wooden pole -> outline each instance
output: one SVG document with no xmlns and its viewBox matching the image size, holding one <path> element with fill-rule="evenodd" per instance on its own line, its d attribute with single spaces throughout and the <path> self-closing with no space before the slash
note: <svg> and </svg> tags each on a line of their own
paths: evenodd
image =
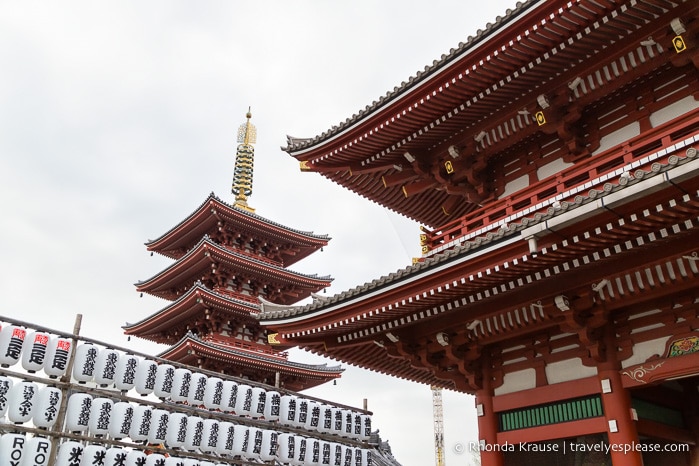
<svg viewBox="0 0 699 466">
<path fill-rule="evenodd" d="M 70 385 L 69 383 L 71 379 L 75 352 L 78 341 L 77 337 L 80 333 L 83 314 L 77 314 L 74 322 L 73 335 L 70 357 L 67 365 L 65 374 L 61 377 L 62 387 L 62 398 L 56 422 L 51 431 L 57 432 L 62 430 L 66 414 L 68 399 L 71 393 Z M 48 466 L 55 466 L 59 437 L 53 437 L 49 459 Z"/>
</svg>

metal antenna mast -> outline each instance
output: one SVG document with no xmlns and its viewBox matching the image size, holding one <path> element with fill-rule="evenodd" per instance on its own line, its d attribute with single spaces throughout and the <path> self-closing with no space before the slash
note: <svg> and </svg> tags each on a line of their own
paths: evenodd
<svg viewBox="0 0 699 466">
<path fill-rule="evenodd" d="M 442 389 L 438 387 L 433 386 L 431 387 L 432 393 L 434 426 L 435 452 L 435 466 L 445 466 L 444 449 L 444 435 L 443 414 L 442 393 Z"/>
</svg>

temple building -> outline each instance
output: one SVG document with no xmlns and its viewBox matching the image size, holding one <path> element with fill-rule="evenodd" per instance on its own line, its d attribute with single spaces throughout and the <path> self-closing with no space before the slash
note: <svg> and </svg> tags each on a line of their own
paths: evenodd
<svg viewBox="0 0 699 466">
<path fill-rule="evenodd" d="M 287 268 L 328 244 L 329 236 L 292 229 L 257 215 L 247 202 L 252 192 L 253 158 L 256 133 L 248 112 L 247 122 L 240 127 L 233 183 L 234 204 L 229 204 L 212 194 L 191 214 L 160 237 L 146 243 L 147 249 L 174 260 L 171 265 L 149 279 L 136 284 L 137 291 L 166 299 L 169 303 L 157 312 L 136 323 L 125 325 L 124 333 L 171 346 L 159 357 L 297 391 L 340 377 L 343 370 L 336 366 L 302 364 L 290 361 L 286 352 L 269 344 L 267 333 L 256 318 L 264 302 L 269 307 L 293 304 L 330 285 L 331 277 L 301 274 Z"/>
<path fill-rule="evenodd" d="M 273 329 L 280 347 L 296 345 L 340 361 L 425 384 L 475 395 L 482 465 L 699 465 L 699 157 L 699 2 L 678 0 L 529 0 L 521 4 L 352 117 L 315 138 L 289 138 L 285 150 L 300 162 L 301 170 L 316 173 L 422 225 L 422 256 L 401 270 L 307 305 L 268 308 L 258 315 L 263 327 Z"/>
</svg>

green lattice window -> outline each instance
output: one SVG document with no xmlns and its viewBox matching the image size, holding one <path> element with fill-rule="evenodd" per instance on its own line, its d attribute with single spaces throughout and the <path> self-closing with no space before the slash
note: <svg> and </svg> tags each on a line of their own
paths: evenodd
<svg viewBox="0 0 699 466">
<path fill-rule="evenodd" d="M 640 419 L 646 419 L 665 424 L 681 428 L 686 428 L 685 423 L 681 411 L 663 406 L 640 399 L 632 398 L 632 405 Z"/>
<path fill-rule="evenodd" d="M 507 431 L 579 420 L 602 416 L 603 410 L 600 395 L 592 396 L 543 405 L 539 405 L 526 408 L 499 413 L 500 431 Z"/>
</svg>

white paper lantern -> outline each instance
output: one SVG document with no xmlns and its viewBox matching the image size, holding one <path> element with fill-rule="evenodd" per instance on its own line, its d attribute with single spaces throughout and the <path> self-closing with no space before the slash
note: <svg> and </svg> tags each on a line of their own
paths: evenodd
<svg viewBox="0 0 699 466">
<path fill-rule="evenodd" d="M 44 364 L 44 372 L 51 378 L 62 377 L 66 372 L 71 353 L 71 349 L 73 344 L 71 340 L 63 337 L 52 337 L 49 342 Z"/>
<path fill-rule="evenodd" d="M 343 409 L 342 411 L 341 437 L 353 437 L 353 412 L 348 409 Z"/>
<path fill-rule="evenodd" d="M 210 410 L 220 409 L 223 399 L 223 380 L 217 377 L 208 377 L 205 390 L 203 403 L 206 408 Z"/>
<path fill-rule="evenodd" d="M 27 331 L 22 327 L 10 325 L 3 328 L 0 332 L 0 366 L 7 367 L 15 364 L 19 361 Z"/>
<path fill-rule="evenodd" d="M 235 430 L 231 453 L 229 453 L 233 456 L 239 456 L 244 454 L 248 448 L 249 443 L 250 439 L 250 432 L 248 427 L 243 425 L 234 425 L 234 432 Z"/>
<path fill-rule="evenodd" d="M 171 393 L 171 400 L 174 402 L 183 402 L 187 401 L 191 387 L 192 372 L 190 370 L 182 368 L 176 368 L 173 379 L 173 387 Z"/>
<path fill-rule="evenodd" d="M 331 442 L 331 465 L 336 466 L 342 466 L 343 456 L 343 445 L 336 443 Z"/>
<path fill-rule="evenodd" d="M 298 398 L 297 403 L 297 413 L 294 425 L 298 427 L 305 427 L 309 417 L 310 401 L 304 398 Z"/>
<path fill-rule="evenodd" d="M 83 432 L 87 430 L 89 421 L 92 401 L 92 397 L 88 394 L 82 393 L 75 393 L 69 396 L 66 413 L 66 430 L 73 432 Z"/>
<path fill-rule="evenodd" d="M 203 419 L 197 416 L 189 416 L 187 423 L 187 430 L 185 440 L 184 448 L 191 451 L 198 449 L 202 446 L 204 423 Z"/>
<path fill-rule="evenodd" d="M 371 461 L 371 452 L 366 449 L 357 448 L 355 451 L 355 466 L 371 466 L 372 462 Z"/>
<path fill-rule="evenodd" d="M 7 411 L 8 407 L 8 398 L 9 392 L 13 384 L 13 380 L 5 376 L 0 376 L 0 418 L 4 417 Z"/>
<path fill-rule="evenodd" d="M 126 458 L 128 451 L 120 448 L 113 447 L 106 450 L 104 461 L 104 466 L 122 466 L 125 464 Z"/>
<path fill-rule="evenodd" d="M 153 393 L 158 364 L 154 361 L 150 360 L 141 360 L 136 371 L 135 384 L 135 388 L 136 392 L 143 396 Z"/>
<path fill-rule="evenodd" d="M 309 401 L 308 408 L 308 414 L 306 418 L 306 423 L 303 427 L 308 430 L 317 431 L 319 427 L 321 418 L 321 404 L 317 402 L 313 401 Z"/>
<path fill-rule="evenodd" d="M 262 430 L 262 440 L 260 454 L 260 458 L 264 461 L 269 461 L 273 460 L 277 458 L 278 440 L 278 432 L 270 430 Z"/>
<path fill-rule="evenodd" d="M 22 459 L 20 466 L 44 466 L 48 464 L 52 443 L 50 439 L 38 437 L 27 438 L 23 448 Z M 9 463 L 10 466 L 14 463 Z"/>
<path fill-rule="evenodd" d="M 170 397 L 172 392 L 175 369 L 173 365 L 163 363 L 158 365 L 156 375 L 153 394 L 162 399 Z"/>
<path fill-rule="evenodd" d="M 61 390 L 55 387 L 46 386 L 40 389 L 37 397 L 36 404 L 33 414 L 33 422 L 36 427 L 48 429 L 52 427 L 56 422 L 62 398 L 62 394 Z"/>
<path fill-rule="evenodd" d="M 318 439 L 310 439 L 310 437 L 307 441 L 307 450 L 306 455 L 308 459 L 308 464 L 311 466 L 319 466 L 321 462 L 322 452 L 322 441 Z"/>
<path fill-rule="evenodd" d="M 297 438 L 294 434 L 286 433 L 280 433 L 277 438 L 278 448 L 276 455 L 277 460 L 282 463 L 290 463 L 295 460 L 296 452 L 296 438 Z"/>
<path fill-rule="evenodd" d="M 173 456 L 165 458 L 164 466 L 182 466 L 186 465 L 186 461 L 184 458 L 176 457 L 171 457 Z"/>
<path fill-rule="evenodd" d="M 343 413 L 341 408 L 333 407 L 332 410 L 332 422 L 331 433 L 334 434 L 339 435 L 342 433 Z"/>
<path fill-rule="evenodd" d="M 126 456 L 126 460 L 123 466 L 144 466 L 146 459 L 146 455 L 142 451 L 134 450 L 129 451 Z"/>
<path fill-rule="evenodd" d="M 325 441 L 321 441 L 320 445 L 321 449 L 320 464 L 322 466 L 332 466 L 332 443 Z"/>
<path fill-rule="evenodd" d="M 355 466 L 353 465 L 354 453 L 354 448 L 346 445 L 342 445 L 342 461 L 341 466 Z"/>
<path fill-rule="evenodd" d="M 152 420 L 153 408 L 145 405 L 139 405 L 134 408 L 134 413 L 128 436 L 135 441 L 142 441 L 147 440 Z"/>
<path fill-rule="evenodd" d="M 94 379 L 97 384 L 103 387 L 109 386 L 114 383 L 119 356 L 119 352 L 109 348 L 104 348 L 99 351 L 96 361 L 94 375 Z"/>
<path fill-rule="evenodd" d="M 50 339 L 50 334 L 43 332 L 31 332 L 25 337 L 22 350 L 21 361 L 22 367 L 26 370 L 31 373 L 37 372 L 43 368 L 47 350 Z"/>
<path fill-rule="evenodd" d="M 3 434 L 0 438 L 0 464 L 3 465 L 13 465 L 11 464 L 19 465 L 23 457 L 24 448 L 27 438 L 22 434 L 8 433 L 10 434 Z"/>
<path fill-rule="evenodd" d="M 280 402 L 280 424 L 285 425 L 293 426 L 297 425 L 297 421 L 298 411 L 297 413 L 298 398 L 294 395 L 282 395 Z"/>
<path fill-rule="evenodd" d="M 129 354 L 122 354 L 118 359 L 114 381 L 116 389 L 123 391 L 127 391 L 133 389 L 135 386 L 135 379 L 137 370 L 139 363 L 139 359 L 137 356 Z"/>
<path fill-rule="evenodd" d="M 353 433 L 352 437 L 355 439 L 359 439 L 361 438 L 363 429 L 361 413 L 355 412 L 353 412 Z"/>
<path fill-rule="evenodd" d="M 264 415 L 267 394 L 266 390 L 260 387 L 252 387 L 252 399 L 250 416 L 255 419 L 263 417 Z"/>
<path fill-rule="evenodd" d="M 235 411 L 235 406 L 237 398 L 238 390 L 238 383 L 231 381 L 224 381 L 222 391 L 222 400 L 220 408 L 223 412 L 229 413 Z"/>
<path fill-rule="evenodd" d="M 325 404 L 321 404 L 321 408 L 320 410 L 321 414 L 320 423 L 318 431 L 322 433 L 329 433 L 332 431 L 333 419 L 333 415 L 332 406 Z"/>
<path fill-rule="evenodd" d="M 106 448 L 100 445 L 88 445 L 84 447 L 83 452 L 80 463 L 80 466 L 90 466 L 99 465 L 103 463 L 103 459 L 106 454 Z"/>
<path fill-rule="evenodd" d="M 217 446 L 219 430 L 220 426 L 219 421 L 212 419 L 206 419 L 203 423 L 203 431 L 202 438 L 201 451 L 207 453 L 211 453 L 215 451 Z"/>
<path fill-rule="evenodd" d="M 269 421 L 275 421 L 279 419 L 280 413 L 280 404 L 281 396 L 279 392 L 275 391 L 267 391 L 265 401 L 264 411 L 263 414 L 265 419 Z"/>
<path fill-rule="evenodd" d="M 185 466 L 201 466 L 199 461 L 195 459 L 191 458 L 184 458 L 183 460 L 182 458 L 183 464 Z"/>
<path fill-rule="evenodd" d="M 88 422 L 88 429 L 91 434 L 95 436 L 103 436 L 107 434 L 114 403 L 111 399 L 105 398 L 94 398 L 91 404 L 90 414 L 90 418 Z"/>
<path fill-rule="evenodd" d="M 244 384 L 238 385 L 238 389 L 235 407 L 235 413 L 239 415 L 243 415 L 247 416 L 250 415 L 252 407 L 252 387 Z"/>
<path fill-rule="evenodd" d="M 94 371 L 97 357 L 99 350 L 96 346 L 90 343 L 85 343 L 77 346 L 76 350 L 72 374 L 75 380 L 82 384 L 92 380 L 94 376 Z"/>
<path fill-rule="evenodd" d="M 362 429 L 361 433 L 360 440 L 369 440 L 371 433 L 371 415 L 367 414 L 361 414 L 361 421 Z"/>
<path fill-rule="evenodd" d="M 83 446 L 81 443 L 74 441 L 66 441 L 60 445 L 56 460 L 56 466 L 79 466 L 83 452 Z"/>
<path fill-rule="evenodd" d="M 8 395 L 8 406 L 7 417 L 10 422 L 20 424 L 29 421 L 32 417 L 38 394 L 39 389 L 37 383 L 26 381 L 21 381 L 14 384 L 11 388 Z"/>
<path fill-rule="evenodd" d="M 163 466 L 165 462 L 165 456 L 161 454 L 157 453 L 153 453 L 148 455 L 147 455 L 146 459 L 145 466 Z"/>
<path fill-rule="evenodd" d="M 263 430 L 255 427 L 249 427 L 249 436 L 248 447 L 244 454 L 247 457 L 253 459 L 259 459 L 261 454 L 262 446 L 262 438 Z"/>
<path fill-rule="evenodd" d="M 298 466 L 303 465 L 310 465 L 312 457 L 312 440 L 305 437 L 299 436 L 294 436 L 294 456 L 291 461 L 290 464 Z"/>
<path fill-rule="evenodd" d="M 219 455 L 226 455 L 231 454 L 233 447 L 233 443 L 235 435 L 235 426 L 230 422 L 220 422 L 218 432 L 218 439 L 217 439 L 215 452 Z"/>
<path fill-rule="evenodd" d="M 194 373 L 192 374 L 190 390 L 187 399 L 188 403 L 192 406 L 203 406 L 204 402 L 204 397 L 206 388 L 207 376 L 203 374 L 199 373 Z"/>
<path fill-rule="evenodd" d="M 148 436 L 148 442 L 153 444 L 165 443 L 170 414 L 167 410 L 161 409 L 154 409 L 152 415 L 152 419 Z"/>
<path fill-rule="evenodd" d="M 113 405 L 108 428 L 108 433 L 112 439 L 121 439 L 129 436 L 130 429 L 134 414 L 134 408 L 129 402 L 118 402 Z"/>
<path fill-rule="evenodd" d="M 188 417 L 185 413 L 171 413 L 169 417 L 166 438 L 166 443 L 173 448 L 179 448 L 184 446 L 186 438 Z"/>
</svg>

